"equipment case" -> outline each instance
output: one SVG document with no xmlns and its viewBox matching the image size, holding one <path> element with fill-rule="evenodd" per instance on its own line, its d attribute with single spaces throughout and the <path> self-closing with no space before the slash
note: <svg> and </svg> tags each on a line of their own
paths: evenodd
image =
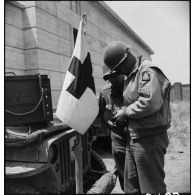
<svg viewBox="0 0 195 195">
<path fill-rule="evenodd" d="M 37 74 L 39 75 L 12 76 L 5 76 L 5 120 L 6 126 L 11 126 L 31 124 L 33 123 L 49 121 L 53 120 L 53 115 L 51 95 L 50 80 L 47 75 L 43 75 Z"/>
</svg>

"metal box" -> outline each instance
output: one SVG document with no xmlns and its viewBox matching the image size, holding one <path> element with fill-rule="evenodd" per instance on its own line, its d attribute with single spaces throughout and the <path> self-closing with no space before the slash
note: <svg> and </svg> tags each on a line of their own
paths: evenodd
<svg viewBox="0 0 195 195">
<path fill-rule="evenodd" d="M 18 125 L 31 124 L 35 123 L 48 121 L 53 120 L 53 115 L 51 95 L 50 80 L 46 75 L 41 75 L 36 75 L 14 76 L 5 76 L 5 120 L 6 126 L 14 126 Z"/>
</svg>

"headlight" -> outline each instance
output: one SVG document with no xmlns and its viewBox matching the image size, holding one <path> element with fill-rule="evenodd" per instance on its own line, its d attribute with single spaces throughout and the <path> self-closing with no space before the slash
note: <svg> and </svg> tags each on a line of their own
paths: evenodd
<svg viewBox="0 0 195 195">
<path fill-rule="evenodd" d="M 53 144 L 51 147 L 50 145 L 48 157 L 49 162 L 53 164 L 54 162 L 55 164 L 56 159 L 57 161 L 58 155 L 58 150 L 57 145 Z"/>
</svg>

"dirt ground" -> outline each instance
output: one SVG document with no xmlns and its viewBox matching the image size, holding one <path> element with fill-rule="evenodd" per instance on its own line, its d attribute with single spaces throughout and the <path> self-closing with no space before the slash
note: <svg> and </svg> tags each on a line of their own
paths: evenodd
<svg viewBox="0 0 195 195">
<path fill-rule="evenodd" d="M 166 172 L 165 182 L 167 186 L 167 191 L 170 192 L 178 192 L 182 193 L 186 192 L 190 192 L 190 147 L 186 147 L 174 152 L 172 152 L 168 151 L 165 157 L 165 174 Z M 110 151 L 105 152 L 105 149 L 104 152 L 98 151 L 98 153 L 102 156 L 103 160 L 105 163 L 108 170 L 112 170 L 113 169 L 115 164 L 111 154 Z M 113 193 L 123 193 L 123 192 L 120 187 L 120 185 L 118 179 L 115 187 L 112 192 Z"/>
</svg>

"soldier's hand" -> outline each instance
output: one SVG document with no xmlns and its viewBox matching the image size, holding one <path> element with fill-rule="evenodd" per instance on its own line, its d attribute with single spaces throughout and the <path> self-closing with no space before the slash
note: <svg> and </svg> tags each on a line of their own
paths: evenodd
<svg viewBox="0 0 195 195">
<path fill-rule="evenodd" d="M 107 121 L 109 122 L 107 122 L 110 127 L 113 128 L 113 127 L 117 128 L 117 127 L 116 123 L 110 120 Z"/>
<path fill-rule="evenodd" d="M 126 118 L 126 109 L 120 109 L 113 118 L 113 119 L 122 120 L 125 118 Z"/>
<path fill-rule="evenodd" d="M 120 109 L 117 113 L 113 118 L 113 120 L 117 123 L 115 124 L 119 124 L 121 126 L 125 126 L 126 123 L 127 125 L 127 118 L 126 109 Z"/>
</svg>

